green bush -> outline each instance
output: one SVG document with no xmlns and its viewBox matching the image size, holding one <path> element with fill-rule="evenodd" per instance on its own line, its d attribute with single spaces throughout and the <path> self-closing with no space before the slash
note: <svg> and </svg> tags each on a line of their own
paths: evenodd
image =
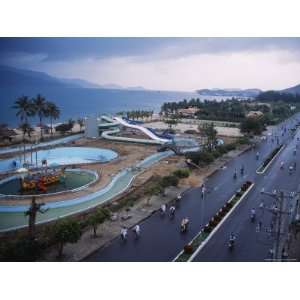
<svg viewBox="0 0 300 300">
<path fill-rule="evenodd" d="M 245 137 L 241 137 L 237 140 L 237 144 L 238 143 L 242 145 L 245 144 L 249 144 L 250 143 L 250 139 L 248 137 L 244 136 Z"/>
<path fill-rule="evenodd" d="M 228 152 L 236 149 L 237 145 L 234 143 L 229 144 L 225 145 L 225 147 L 227 151 Z"/>
<path fill-rule="evenodd" d="M 174 175 L 179 178 L 185 178 L 189 177 L 190 173 L 189 169 L 177 169 L 179 170 L 175 170 L 173 173 L 173 175 Z"/>
<path fill-rule="evenodd" d="M 213 151 L 212 154 L 215 159 L 220 158 L 218 157 L 222 156 L 223 153 L 222 153 L 217 149 Z"/>
<path fill-rule="evenodd" d="M 178 176 L 177 178 L 175 175 L 169 175 L 167 176 L 162 177 L 161 182 L 161 186 L 164 188 L 171 186 L 177 186 L 179 182 Z"/>
<path fill-rule="evenodd" d="M 5 243 L 1 248 L 1 251 L 0 256 L 2 261 L 12 261 L 25 262 L 35 261 L 41 257 L 44 249 L 45 249 L 45 245 L 41 242 L 37 240 L 30 239 L 26 237 L 24 237 L 17 240 L 17 241 Z"/>
</svg>

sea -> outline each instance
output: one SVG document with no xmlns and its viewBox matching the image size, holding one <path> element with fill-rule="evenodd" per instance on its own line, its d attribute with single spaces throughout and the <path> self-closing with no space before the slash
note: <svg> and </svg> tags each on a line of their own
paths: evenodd
<svg viewBox="0 0 300 300">
<path fill-rule="evenodd" d="M 195 92 L 160 91 L 144 90 L 129 90 L 80 88 L 59 88 L 19 87 L 17 88 L 0 88 L 0 101 L 1 105 L 0 116 L 0 123 L 4 123 L 12 127 L 16 127 L 19 123 L 19 120 L 16 116 L 16 112 L 12 107 L 16 99 L 23 95 L 30 97 L 34 97 L 39 93 L 43 95 L 47 100 L 55 102 L 61 110 L 60 118 L 54 122 L 62 122 L 71 118 L 76 120 L 81 117 L 103 114 L 114 114 L 122 111 L 139 110 L 152 110 L 159 113 L 161 105 L 165 102 L 169 102 L 180 101 L 184 99 L 200 98 L 202 100 L 222 100 L 225 98 L 218 96 L 213 97 L 207 96 L 201 96 Z M 32 120 L 33 124 L 39 120 Z"/>
</svg>

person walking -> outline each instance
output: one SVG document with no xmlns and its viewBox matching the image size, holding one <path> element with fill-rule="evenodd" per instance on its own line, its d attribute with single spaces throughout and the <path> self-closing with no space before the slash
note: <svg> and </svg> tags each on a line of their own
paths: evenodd
<svg viewBox="0 0 300 300">
<path fill-rule="evenodd" d="M 165 215 L 166 211 L 166 204 L 162 204 L 160 210 L 162 215 Z"/>
<path fill-rule="evenodd" d="M 128 231 L 126 227 L 122 227 L 121 232 L 121 237 L 123 241 L 126 241 L 127 237 Z"/>
<path fill-rule="evenodd" d="M 176 210 L 175 206 L 172 205 L 169 210 L 170 214 L 170 217 L 173 218 L 175 214 L 175 210 Z"/>
<path fill-rule="evenodd" d="M 140 237 L 140 226 L 137 224 L 136 224 L 133 229 L 133 230 L 137 239 L 138 238 Z"/>
</svg>

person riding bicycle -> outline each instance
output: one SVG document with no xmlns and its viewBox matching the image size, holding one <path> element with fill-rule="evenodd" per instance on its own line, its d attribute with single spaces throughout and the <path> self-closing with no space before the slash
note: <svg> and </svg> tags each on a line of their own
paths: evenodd
<svg viewBox="0 0 300 300">
<path fill-rule="evenodd" d="M 189 219 L 186 217 L 182 219 L 181 224 L 181 231 L 184 231 L 182 232 L 186 231 L 189 223 Z"/>
<path fill-rule="evenodd" d="M 232 246 L 233 245 L 236 239 L 236 237 L 234 233 L 232 232 L 231 231 L 229 238 L 229 242 Z"/>
<path fill-rule="evenodd" d="M 258 161 L 259 157 L 259 152 L 257 152 L 256 154 L 256 158 Z"/>
<path fill-rule="evenodd" d="M 242 165 L 240 171 L 242 176 L 244 173 L 244 165 Z"/>
</svg>

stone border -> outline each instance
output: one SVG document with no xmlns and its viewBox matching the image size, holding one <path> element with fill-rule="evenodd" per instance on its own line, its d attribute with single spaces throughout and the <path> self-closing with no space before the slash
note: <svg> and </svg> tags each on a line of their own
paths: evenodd
<svg viewBox="0 0 300 300">
<path fill-rule="evenodd" d="M 232 213 L 240 203 L 248 194 L 252 189 L 254 187 L 255 183 L 252 182 L 252 183 L 248 188 L 232 207 L 216 226 L 200 244 L 196 250 L 194 251 L 186 261 L 189 262 L 193 261 L 194 259 L 198 254 L 214 235 L 223 224 L 230 216 Z M 203 233 L 203 229 L 202 228 L 198 234 L 188 243 L 190 244 Z M 184 249 L 171 261 L 176 262 L 179 257 L 184 253 Z M 236 196 L 236 194 L 235 194 L 225 203 L 228 203 L 232 201 Z"/>
<path fill-rule="evenodd" d="M 261 168 L 263 164 L 258 167 L 256 171 L 257 174 L 264 174 L 272 163 L 277 157 L 280 153 L 285 147 L 285 145 L 281 145 L 278 151 L 277 152 L 270 161 L 264 168 L 262 171 L 259 171 L 260 167 Z M 275 150 L 274 148 L 273 152 Z M 267 160 L 269 157 L 268 155 L 268 157 Z"/>
</svg>

